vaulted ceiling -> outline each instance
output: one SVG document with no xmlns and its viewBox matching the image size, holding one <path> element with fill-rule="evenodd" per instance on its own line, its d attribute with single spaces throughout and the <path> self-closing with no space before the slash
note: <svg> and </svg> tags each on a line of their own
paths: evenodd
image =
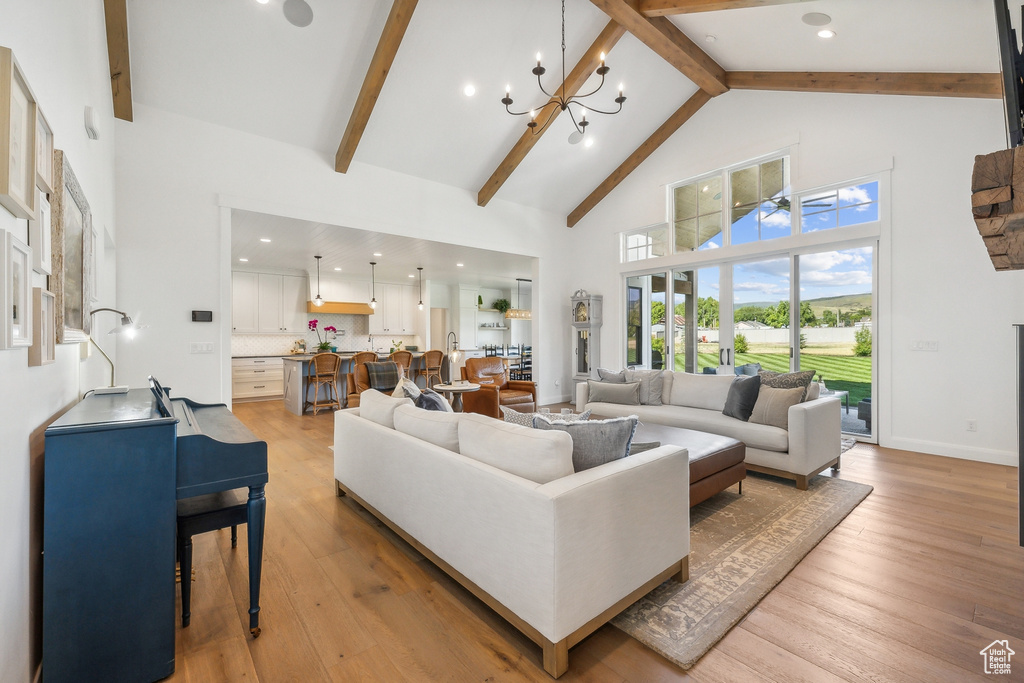
<svg viewBox="0 0 1024 683">
<path fill-rule="evenodd" d="M 615 16 L 626 29 L 608 54 L 609 80 L 594 106 L 612 109 L 618 83 L 623 83 L 628 98 L 619 116 L 590 116 L 591 147 L 566 142 L 573 124 L 564 116 L 553 122 L 503 182 L 488 184 L 525 131 L 525 117 L 509 117 L 499 101 L 509 83 L 517 108 L 544 104 L 531 71 L 538 51 L 544 56 L 548 89 L 559 87 L 560 4 L 557 0 L 400 0 L 413 8 L 405 31 L 346 172 L 359 173 L 359 164 L 370 164 L 463 188 L 485 203 L 489 196 L 569 215 L 667 121 L 696 117 L 707 95 L 732 87 L 844 89 L 857 77 L 797 76 L 799 83 L 771 83 L 741 72 L 910 72 L 988 74 L 963 86 L 991 89 L 999 66 L 991 0 L 678 0 L 644 0 L 640 5 L 766 5 L 643 18 L 661 33 L 644 40 L 674 43 L 659 51 L 684 49 L 683 57 L 706 53 L 705 65 L 695 68 L 665 58 L 640 39 L 649 28 L 638 23 L 627 0 L 566 0 L 566 70 L 571 70 Z M 334 172 L 335 158 L 394 3 L 390 0 L 308 0 L 315 16 L 312 25 L 299 29 L 284 20 L 281 0 L 179 1 L 127 0 L 131 54 L 131 94 L 136 102 L 315 150 L 324 157 L 325 172 Z M 824 41 L 800 18 L 809 11 L 828 14 L 837 37 Z M 870 77 L 853 88 L 888 87 L 882 78 Z M 943 75 L 935 85 L 916 79 L 938 92 L 950 84 Z M 468 83 L 477 89 L 473 98 L 462 93 Z M 597 84 L 592 76 L 582 88 L 585 92 Z M 689 99 L 691 111 L 679 111 Z"/>
</svg>

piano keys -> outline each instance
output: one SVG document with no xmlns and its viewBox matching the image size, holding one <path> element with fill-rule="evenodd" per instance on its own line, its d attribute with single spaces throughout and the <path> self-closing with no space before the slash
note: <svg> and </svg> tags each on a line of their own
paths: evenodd
<svg viewBox="0 0 1024 683">
<path fill-rule="evenodd" d="M 187 399 L 169 399 L 166 393 L 140 389 L 121 394 L 89 395 L 47 428 L 44 464 L 43 669 L 46 683 L 87 680 L 122 681 L 156 681 L 174 672 L 176 499 L 244 486 L 249 488 L 247 529 L 250 564 L 250 632 L 259 634 L 259 599 L 265 507 L 264 488 L 268 480 L 266 443 L 257 439 L 222 405 L 203 405 Z"/>
</svg>

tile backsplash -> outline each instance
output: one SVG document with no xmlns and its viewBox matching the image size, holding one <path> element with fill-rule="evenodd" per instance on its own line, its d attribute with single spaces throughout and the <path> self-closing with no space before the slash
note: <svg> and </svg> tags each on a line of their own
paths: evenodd
<svg viewBox="0 0 1024 683">
<path fill-rule="evenodd" d="M 385 353 L 389 351 L 392 340 L 401 341 L 406 345 L 417 345 L 419 340 L 418 335 L 369 335 L 369 317 L 364 315 L 334 314 L 320 314 L 316 316 L 321 337 L 325 326 L 335 326 L 338 331 L 337 336 L 331 340 L 334 346 L 340 351 L 374 350 Z M 294 336 L 275 334 L 233 334 L 231 342 L 231 356 L 280 355 L 291 353 L 296 340 L 304 338 L 308 349 L 314 350 L 319 340 L 315 331 L 310 330 L 305 336 Z M 308 319 L 314 319 L 312 314 Z"/>
</svg>

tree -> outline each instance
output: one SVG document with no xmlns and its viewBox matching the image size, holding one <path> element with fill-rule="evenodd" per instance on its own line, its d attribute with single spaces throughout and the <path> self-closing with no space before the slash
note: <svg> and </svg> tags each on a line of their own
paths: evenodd
<svg viewBox="0 0 1024 683">
<path fill-rule="evenodd" d="M 734 322 L 749 321 L 754 321 L 765 322 L 763 320 L 766 309 L 764 308 L 751 305 L 748 305 L 737 308 L 734 312 Z"/>
<path fill-rule="evenodd" d="M 806 349 L 808 344 L 807 335 L 802 333 L 799 336 L 799 349 Z"/>
<path fill-rule="evenodd" d="M 749 345 L 745 335 L 741 334 L 736 334 L 734 337 L 734 352 L 737 354 L 743 353 L 747 353 L 749 349 Z"/>
<path fill-rule="evenodd" d="M 665 317 L 665 303 L 658 301 L 652 301 L 650 310 L 651 314 L 651 324 L 654 325 L 662 323 Z"/>
<path fill-rule="evenodd" d="M 698 298 L 698 309 L 697 313 L 698 319 L 698 326 L 705 328 L 717 328 L 719 323 L 719 303 L 717 299 L 708 297 L 706 298 Z"/>
<path fill-rule="evenodd" d="M 855 356 L 866 357 L 872 356 L 872 336 L 870 328 L 863 327 L 855 332 L 855 344 L 853 349 Z"/>
<path fill-rule="evenodd" d="M 780 301 L 777 305 L 768 307 L 765 311 L 764 323 L 774 328 L 784 328 L 789 326 L 789 301 Z"/>
<path fill-rule="evenodd" d="M 834 311 L 830 309 L 825 309 L 822 314 L 821 321 L 825 326 L 830 327 L 836 327 L 838 322 L 836 315 Z"/>
<path fill-rule="evenodd" d="M 809 302 L 801 302 L 800 311 L 800 325 L 803 327 L 811 327 L 815 325 L 817 321 L 816 316 L 811 308 Z"/>
</svg>

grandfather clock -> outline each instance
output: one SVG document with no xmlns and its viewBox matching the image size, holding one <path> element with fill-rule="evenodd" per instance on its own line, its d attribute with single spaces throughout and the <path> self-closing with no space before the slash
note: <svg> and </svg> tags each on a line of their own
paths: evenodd
<svg viewBox="0 0 1024 683">
<path fill-rule="evenodd" d="M 576 291 L 571 298 L 571 313 L 573 337 L 573 389 L 570 401 L 575 403 L 576 385 L 590 378 L 596 378 L 596 368 L 600 358 L 600 329 L 602 322 L 602 296 L 589 294 L 583 289 Z"/>
</svg>

